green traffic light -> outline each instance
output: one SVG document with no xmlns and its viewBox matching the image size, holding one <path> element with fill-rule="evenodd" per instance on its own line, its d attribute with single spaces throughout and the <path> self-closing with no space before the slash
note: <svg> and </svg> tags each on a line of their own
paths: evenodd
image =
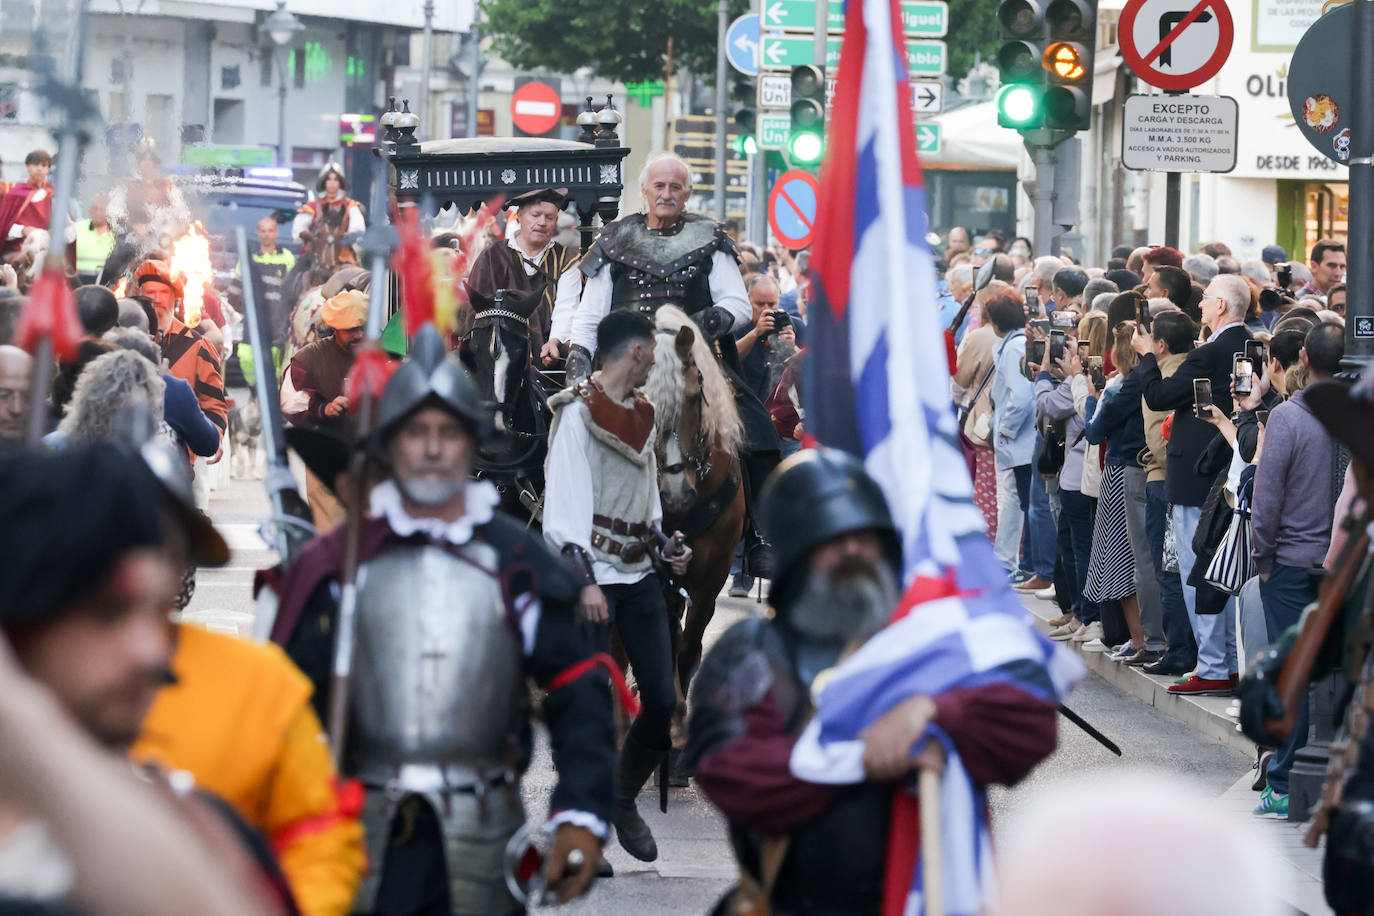
<svg viewBox="0 0 1374 916">
<path fill-rule="evenodd" d="M 747 134 L 736 137 L 734 145 L 736 152 L 741 155 L 752 156 L 758 152 L 757 142 L 754 136 Z"/>
<path fill-rule="evenodd" d="M 822 159 L 824 146 L 822 137 L 817 133 L 809 131 L 794 132 L 789 141 L 789 157 L 794 164 L 801 165 L 814 165 Z"/>
<path fill-rule="evenodd" d="M 1036 92 L 1027 86 L 1014 84 L 1004 87 L 999 93 L 996 100 L 997 109 L 1002 118 L 1009 126 L 1026 125 L 1036 120 L 1039 114 L 1039 99 Z"/>
</svg>

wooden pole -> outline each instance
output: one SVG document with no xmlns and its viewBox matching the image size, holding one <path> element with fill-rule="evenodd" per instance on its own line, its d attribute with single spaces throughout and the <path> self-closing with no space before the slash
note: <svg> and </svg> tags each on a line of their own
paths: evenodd
<svg viewBox="0 0 1374 916">
<path fill-rule="evenodd" d="M 940 816 L 940 794 L 941 774 L 933 769 L 919 769 L 920 839 L 924 910 L 925 916 L 944 916 L 942 885 L 942 850 Z"/>
<path fill-rule="evenodd" d="M 665 65 L 664 96 L 664 131 L 662 149 L 669 150 L 672 134 L 672 107 L 673 51 L 674 41 L 671 34 L 667 40 Z"/>
</svg>

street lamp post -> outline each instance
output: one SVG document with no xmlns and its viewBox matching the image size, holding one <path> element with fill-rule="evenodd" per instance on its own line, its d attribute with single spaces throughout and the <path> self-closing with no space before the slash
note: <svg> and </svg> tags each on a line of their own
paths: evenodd
<svg viewBox="0 0 1374 916">
<path fill-rule="evenodd" d="M 286 48 L 305 27 L 303 23 L 287 10 L 285 0 L 278 0 L 277 9 L 265 22 L 264 26 L 274 44 L 278 67 L 279 93 L 277 161 L 278 167 L 288 167 L 288 160 L 286 138 L 286 118 L 287 76 L 285 58 Z"/>
<path fill-rule="evenodd" d="M 431 69 L 434 4 L 433 0 L 426 0 L 424 7 L 424 23 L 422 49 L 421 85 L 419 96 L 418 112 L 424 122 L 429 122 L 430 106 L 430 87 Z"/>
</svg>

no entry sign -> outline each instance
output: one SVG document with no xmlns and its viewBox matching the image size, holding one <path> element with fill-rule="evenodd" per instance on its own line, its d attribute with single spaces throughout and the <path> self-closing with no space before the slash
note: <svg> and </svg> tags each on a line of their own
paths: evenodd
<svg viewBox="0 0 1374 916">
<path fill-rule="evenodd" d="M 814 231 L 818 202 L 818 181 L 811 173 L 801 170 L 792 170 L 784 173 L 778 178 L 771 193 L 769 205 L 769 224 L 774 234 L 783 245 L 791 249 L 801 249 L 810 245 Z"/>
<path fill-rule="evenodd" d="M 511 103 L 512 120 L 516 129 L 525 135 L 542 136 L 556 127 L 561 118 L 561 98 L 557 89 L 545 82 L 535 80 L 525 83 L 514 90 Z"/>
<path fill-rule="evenodd" d="M 1128 0 L 1122 12 L 1118 30 L 1118 41 L 1122 57 L 1135 74 L 1147 83 L 1166 90 L 1181 91 L 1200 85 L 1217 74 L 1230 52 L 1234 35 L 1234 24 L 1225 0 Z"/>
</svg>

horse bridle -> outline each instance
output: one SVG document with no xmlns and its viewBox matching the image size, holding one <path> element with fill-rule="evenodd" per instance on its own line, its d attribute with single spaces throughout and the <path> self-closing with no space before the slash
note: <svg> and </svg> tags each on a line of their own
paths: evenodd
<svg viewBox="0 0 1374 916">
<path fill-rule="evenodd" d="M 480 469 L 487 472 L 511 472 L 524 468 L 537 452 L 547 435 L 547 423 L 543 412 L 536 407 L 533 411 L 536 428 L 532 431 L 506 428 L 505 434 L 527 443 L 525 449 L 517 456 L 505 462 L 487 463 L 478 456 Z M 499 321 L 514 321 L 524 330 L 527 340 L 529 336 L 528 318 L 517 313 L 501 307 L 492 307 L 473 313 L 473 323 L 485 318 L 491 318 Z M 496 400 L 484 405 L 507 414 L 514 412 L 514 407 L 503 400 Z M 498 327 L 493 327 L 492 356 L 496 357 L 496 347 L 500 332 Z M 465 337 L 470 340 L 472 333 L 471 328 Z M 528 371 L 522 385 L 528 384 Z"/>
</svg>

